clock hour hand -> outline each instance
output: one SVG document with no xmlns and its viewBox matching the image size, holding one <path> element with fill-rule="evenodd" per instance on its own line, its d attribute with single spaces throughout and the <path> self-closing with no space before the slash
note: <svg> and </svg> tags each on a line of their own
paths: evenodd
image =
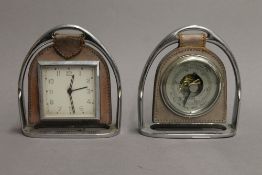
<svg viewBox="0 0 262 175">
<path fill-rule="evenodd" d="M 75 89 L 71 89 L 72 92 L 79 90 L 81 90 L 87 88 L 87 86 L 86 86 L 84 87 L 83 87 Z"/>
</svg>

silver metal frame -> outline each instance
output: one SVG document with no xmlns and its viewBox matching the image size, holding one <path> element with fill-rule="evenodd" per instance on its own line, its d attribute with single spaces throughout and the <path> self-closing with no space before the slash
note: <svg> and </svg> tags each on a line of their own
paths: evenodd
<svg viewBox="0 0 262 175">
<path fill-rule="evenodd" d="M 99 61 L 38 61 L 38 75 L 39 93 L 39 97 L 40 103 L 39 101 L 40 115 L 40 119 L 43 120 L 49 120 L 47 121 L 54 120 L 58 120 L 56 119 L 63 120 L 77 120 L 81 119 L 84 120 L 88 120 L 92 119 L 99 120 L 100 118 L 100 84 L 99 77 L 100 79 L 99 70 Z M 92 67 L 94 70 L 95 68 L 95 80 L 94 78 L 95 84 L 94 82 L 95 88 L 95 102 L 96 107 L 95 116 L 91 117 L 76 117 L 78 116 L 72 117 L 48 117 L 43 115 L 43 96 L 42 73 L 41 68 L 45 66 L 67 66 L 67 65 L 71 66 L 75 66 Z"/>
<path fill-rule="evenodd" d="M 122 101 L 122 92 L 120 76 L 118 69 L 112 58 L 106 49 L 95 36 L 94 36 L 88 31 L 78 26 L 74 25 L 67 24 L 58 26 L 50 30 L 41 36 L 34 44 L 29 51 L 24 60 L 21 68 L 18 83 L 18 104 L 20 113 L 22 133 L 26 136 L 33 137 L 43 137 L 66 138 L 98 138 L 111 137 L 119 134 L 121 125 Z M 27 69 L 34 57 L 37 52 L 45 47 L 49 46 L 53 44 L 53 36 L 56 32 L 63 30 L 72 30 L 80 32 L 83 34 L 85 40 L 85 44 L 91 47 L 99 52 L 104 58 L 110 66 L 114 74 L 116 82 L 117 88 L 117 100 L 116 121 L 107 128 L 82 128 L 80 132 L 78 127 L 75 131 L 73 128 L 70 130 L 64 130 L 60 128 L 49 130 L 34 129 L 33 127 L 28 124 L 28 120 L 26 114 L 25 102 L 24 97 L 24 80 Z"/>
<path fill-rule="evenodd" d="M 165 72 L 163 73 L 162 80 L 160 84 L 161 87 L 160 90 L 163 101 L 168 108 L 174 113 L 178 115 L 178 116 L 194 118 L 192 117 L 198 117 L 207 113 L 212 109 L 220 96 L 221 92 L 221 88 L 223 83 L 221 74 L 217 67 L 210 61 L 205 57 L 201 55 L 183 55 L 185 56 L 181 56 L 177 61 L 170 65 L 169 66 Z M 200 109 L 192 111 L 192 113 L 187 113 L 180 110 L 176 110 L 175 108 L 168 99 L 167 95 L 164 89 L 163 90 L 165 83 L 166 85 L 167 78 L 169 74 L 172 69 L 172 67 L 177 66 L 185 62 L 190 61 L 193 59 L 195 61 L 201 62 L 206 64 L 213 70 L 215 74 L 218 79 L 219 83 L 218 91 L 215 98 L 207 107 Z"/>
<path fill-rule="evenodd" d="M 170 138 L 216 138 L 229 137 L 234 136 L 236 132 L 239 112 L 240 102 L 241 86 L 240 75 L 238 67 L 234 56 L 229 48 L 223 40 L 210 30 L 204 27 L 195 25 L 184 27 L 174 31 L 165 37 L 156 47 L 150 55 L 146 63 L 141 76 L 139 85 L 138 90 L 138 122 L 139 132 L 143 135 L 151 137 Z M 152 129 L 156 126 L 161 124 L 157 123 L 151 123 L 145 124 L 144 120 L 143 111 L 143 106 L 144 88 L 146 80 L 149 70 L 158 54 L 168 47 L 178 43 L 178 37 L 179 33 L 188 31 L 198 31 L 206 33 L 207 37 L 207 42 L 215 45 L 221 49 L 227 56 L 231 64 L 234 73 L 235 81 L 235 91 L 234 104 L 232 116 L 232 122 L 225 124 L 219 124 L 219 128 L 220 127 L 224 128 L 224 130 L 216 131 L 201 131 L 197 132 L 191 131 L 184 131 L 172 130 L 170 129 L 167 131 Z M 217 126 L 217 124 L 212 123 L 208 124 L 204 124 L 213 127 Z M 194 125 L 199 125 L 198 123 Z"/>
</svg>

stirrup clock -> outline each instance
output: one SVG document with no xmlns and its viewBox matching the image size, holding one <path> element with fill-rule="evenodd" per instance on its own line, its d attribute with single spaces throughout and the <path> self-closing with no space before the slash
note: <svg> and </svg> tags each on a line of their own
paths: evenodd
<svg viewBox="0 0 262 175">
<path fill-rule="evenodd" d="M 141 78 L 139 89 L 138 99 L 140 132 L 145 135 L 154 137 L 177 138 L 204 138 L 227 137 L 235 135 L 240 97 L 240 77 L 236 63 L 232 53 L 219 37 L 209 30 L 203 27 L 197 26 L 189 26 L 174 32 L 167 36 L 157 47 L 150 56 Z M 154 82 L 152 116 L 152 123 L 148 125 L 144 123 L 143 114 L 143 91 L 147 72 L 157 55 L 167 47 L 176 43 L 179 45 L 163 57 L 157 67 Z M 227 79 L 225 67 L 220 57 L 218 56 L 206 46 L 206 43 L 214 44 L 224 51 L 231 63 L 235 75 L 236 85 L 235 104 L 232 119 L 228 116 L 227 101 Z"/>
<path fill-rule="evenodd" d="M 108 137 L 116 135 L 119 131 L 120 127 L 121 109 L 121 94 L 120 77 L 116 66 L 107 51 L 99 41 L 94 36 L 84 29 L 78 26 L 72 25 L 63 25 L 50 30 L 37 41 L 29 52 L 23 64 L 20 74 L 18 91 L 20 112 L 22 123 L 22 130 L 25 135 L 33 137 L 78 137 L 82 138 L 97 137 Z M 110 70 L 108 65 L 110 65 L 114 73 L 117 86 L 117 115 L 114 121 L 112 115 L 111 92 Z M 24 94 L 24 79 L 26 71 L 28 72 L 28 97 L 27 114 L 25 109 Z"/>
</svg>

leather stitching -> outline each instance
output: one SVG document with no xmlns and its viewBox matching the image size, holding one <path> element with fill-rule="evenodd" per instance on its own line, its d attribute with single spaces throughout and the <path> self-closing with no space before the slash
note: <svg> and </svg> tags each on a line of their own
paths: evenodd
<svg viewBox="0 0 262 175">
<path fill-rule="evenodd" d="M 62 56 L 65 58 L 67 58 L 67 59 L 77 55 L 80 53 L 82 48 L 84 44 L 84 41 L 82 37 L 76 37 L 68 36 L 64 36 L 67 38 L 74 39 L 78 39 L 78 40 L 80 43 L 76 50 L 77 51 L 72 51 L 71 54 L 67 54 L 62 51 L 58 46 L 57 41 L 58 43 L 58 38 L 56 37 L 54 37 L 54 47 L 57 52 Z"/>
</svg>

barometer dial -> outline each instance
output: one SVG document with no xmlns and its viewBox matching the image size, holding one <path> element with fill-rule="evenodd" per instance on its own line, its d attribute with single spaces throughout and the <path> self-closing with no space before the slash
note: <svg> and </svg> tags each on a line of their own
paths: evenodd
<svg viewBox="0 0 262 175">
<path fill-rule="evenodd" d="M 186 117 L 196 117 L 205 113 L 209 111 L 215 103 L 219 96 L 221 87 L 221 76 L 216 66 L 209 61 L 205 58 L 201 56 L 191 56 L 185 56 L 180 58 L 175 62 L 169 66 L 163 75 L 161 89 L 162 96 L 164 101 L 169 108 L 171 110 L 177 114 Z"/>
</svg>

